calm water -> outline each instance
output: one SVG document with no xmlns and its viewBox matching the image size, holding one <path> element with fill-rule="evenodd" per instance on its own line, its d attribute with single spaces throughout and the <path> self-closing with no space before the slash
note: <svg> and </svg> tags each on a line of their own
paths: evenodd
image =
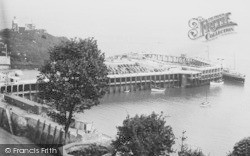
<svg viewBox="0 0 250 156">
<path fill-rule="evenodd" d="M 136 114 L 149 114 L 153 111 L 159 113 L 163 111 L 165 115 L 170 115 L 166 119 L 168 124 L 172 126 L 175 136 L 179 138 L 183 130 L 187 131 L 185 136 L 188 136 L 187 143 L 193 148 L 201 148 L 206 154 L 210 153 L 210 156 L 222 156 L 232 149 L 235 143 L 241 139 L 250 135 L 250 95 L 249 97 L 250 87 L 249 79 L 246 79 L 245 86 L 239 83 L 225 82 L 225 84 L 219 87 L 205 86 L 194 88 L 173 88 L 169 89 L 164 93 L 159 93 L 153 94 L 149 91 L 142 91 L 130 93 L 125 93 L 111 94 L 106 96 L 101 100 L 101 104 L 92 108 L 91 110 L 87 110 L 83 113 L 77 115 L 77 117 L 84 121 L 93 122 L 96 129 L 101 132 L 113 137 L 117 134 L 116 126 L 121 125 L 127 115 L 133 116 Z M 35 76 L 39 72 L 26 70 L 22 78 L 26 79 L 35 78 Z M 211 104 L 211 107 L 204 108 L 200 107 L 200 103 L 206 100 L 206 91 L 208 100 Z M 241 70 L 246 71 L 247 63 L 243 61 Z M 179 146 L 174 147 L 179 149 Z M 177 146 L 179 142 L 177 139 Z"/>
<path fill-rule="evenodd" d="M 206 153 L 217 156 L 226 155 L 227 152 L 232 149 L 233 145 L 242 138 L 250 135 L 250 112 L 249 93 L 249 86 L 246 82 L 245 86 L 244 86 L 233 83 L 226 83 L 221 87 L 204 86 L 196 88 L 182 89 L 168 89 L 165 94 L 161 93 L 153 94 L 149 91 L 145 91 L 130 93 L 125 93 L 110 95 L 106 96 L 100 105 L 93 108 L 80 115 L 83 120 L 89 121 L 93 121 L 95 128 L 102 132 L 115 137 L 116 131 L 116 126 L 122 124 L 122 122 L 128 114 L 132 116 L 136 114 L 149 114 L 153 111 L 159 113 L 163 111 L 165 115 L 169 115 L 166 122 L 173 127 L 174 134 L 178 137 L 181 136 L 181 132 L 186 129 L 188 138 L 187 143 L 191 145 L 194 148 L 201 148 Z M 200 107 L 200 103 L 205 100 L 206 92 L 207 92 L 208 101 L 211 103 L 211 107 L 203 108 Z"/>
</svg>

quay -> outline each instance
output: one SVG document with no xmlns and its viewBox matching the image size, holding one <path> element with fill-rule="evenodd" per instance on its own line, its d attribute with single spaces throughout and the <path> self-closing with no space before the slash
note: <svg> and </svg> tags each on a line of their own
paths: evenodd
<svg viewBox="0 0 250 156">
<path fill-rule="evenodd" d="M 184 55 L 178 56 L 172 56 L 157 54 L 145 54 L 132 53 L 124 55 L 119 55 L 108 58 L 106 63 L 108 67 L 109 73 L 109 93 L 124 92 L 122 91 L 128 90 L 133 91 L 149 89 L 154 85 L 156 85 L 164 88 L 177 87 L 194 87 L 208 84 L 212 81 L 217 80 L 222 78 L 222 69 L 221 65 L 213 64 L 208 61 L 196 58 L 189 58 Z"/>
<path fill-rule="evenodd" d="M 175 87 L 195 87 L 203 85 L 208 85 L 212 81 L 217 80 L 222 78 L 222 73 L 223 69 L 220 65 L 211 63 L 208 61 L 196 58 L 190 58 L 185 55 L 177 56 L 172 56 L 156 54 L 145 54 L 132 53 L 128 54 L 114 56 L 107 58 L 105 63 L 108 69 L 109 85 L 108 94 L 117 93 L 127 91 L 125 90 L 136 91 L 150 89 L 154 85 L 161 87 L 168 88 Z M 35 100 L 35 96 L 38 91 L 39 85 L 42 85 L 36 83 L 36 80 L 17 81 L 9 80 L 8 83 L 2 84 L 2 86 L 0 82 L 0 93 L 10 93 L 33 100 Z M 2 81 L 7 79 L 6 77 L 2 76 Z M 15 80 L 17 79 L 10 77 Z M 0 81 L 1 83 L 1 76 Z"/>
</svg>

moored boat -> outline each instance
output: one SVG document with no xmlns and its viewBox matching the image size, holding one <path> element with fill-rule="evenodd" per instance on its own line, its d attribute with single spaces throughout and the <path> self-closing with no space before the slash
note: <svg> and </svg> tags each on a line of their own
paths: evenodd
<svg viewBox="0 0 250 156">
<path fill-rule="evenodd" d="M 221 78 L 220 80 L 212 81 L 211 80 L 210 85 L 217 86 L 223 85 L 224 83 L 224 82 Z"/>
<path fill-rule="evenodd" d="M 207 99 L 207 90 L 206 93 L 206 100 L 199 105 L 202 107 L 206 107 L 210 106 L 210 103 Z"/>
<path fill-rule="evenodd" d="M 204 102 L 203 102 L 199 105 L 202 107 L 206 107 L 210 106 L 210 102 L 206 101 Z"/>
<path fill-rule="evenodd" d="M 126 90 L 123 92 L 128 93 L 130 92 L 130 90 Z"/>
<path fill-rule="evenodd" d="M 238 81 L 244 83 L 245 81 L 245 75 L 240 73 L 233 70 L 227 69 L 223 69 L 222 75 L 223 73 L 223 79 L 227 80 L 231 80 Z"/>
<path fill-rule="evenodd" d="M 164 88 L 159 88 L 155 87 L 150 89 L 152 90 L 150 91 L 155 92 L 165 92 L 166 89 Z"/>
</svg>

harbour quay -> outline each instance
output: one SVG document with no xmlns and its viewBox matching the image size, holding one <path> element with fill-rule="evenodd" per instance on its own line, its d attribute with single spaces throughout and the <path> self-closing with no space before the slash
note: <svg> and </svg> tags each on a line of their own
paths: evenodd
<svg viewBox="0 0 250 156">
<path fill-rule="evenodd" d="M 156 86 L 163 88 L 180 88 L 195 87 L 203 85 L 209 85 L 210 82 L 222 79 L 222 73 L 223 69 L 221 65 L 216 63 L 213 63 L 204 59 L 198 58 L 187 57 L 186 55 L 176 56 L 164 55 L 158 54 L 136 53 L 127 53 L 129 54 L 118 55 L 107 57 L 105 63 L 107 67 L 108 71 L 109 85 L 107 92 L 110 94 L 128 91 L 133 91 L 146 90 Z M 36 84 L 36 80 L 23 80 L 17 77 L 18 81 L 9 81 L 7 83 L 0 85 L 0 89 L 1 93 L 7 92 L 8 93 L 12 93 L 33 100 L 34 96 L 37 92 L 40 84 Z M 7 76 L 2 79 L 6 80 Z M 9 78 L 13 79 L 13 75 Z"/>
<path fill-rule="evenodd" d="M 108 68 L 109 74 L 109 88 L 108 93 L 114 93 L 128 91 L 133 91 L 144 90 L 152 88 L 152 86 L 157 86 L 162 88 L 181 87 L 185 88 L 188 87 L 194 87 L 208 84 L 212 81 L 218 80 L 222 78 L 222 72 L 223 68 L 220 64 L 212 63 L 206 60 L 198 58 L 190 58 L 185 55 L 177 56 L 173 56 L 157 54 L 133 53 L 128 54 L 112 56 L 107 59 L 106 64 Z"/>
</svg>

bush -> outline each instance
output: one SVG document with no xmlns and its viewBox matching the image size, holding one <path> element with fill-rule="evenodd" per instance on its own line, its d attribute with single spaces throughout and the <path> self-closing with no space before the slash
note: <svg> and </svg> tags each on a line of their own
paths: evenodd
<svg viewBox="0 0 250 156">
<path fill-rule="evenodd" d="M 44 35 L 40 36 L 44 39 L 48 38 Z"/>
<path fill-rule="evenodd" d="M 179 156 L 205 156 L 202 151 L 198 149 L 195 150 L 189 149 L 186 150 L 178 153 Z"/>
<path fill-rule="evenodd" d="M 249 156 L 250 154 L 250 137 L 246 138 L 245 138 L 236 143 L 234 147 L 233 148 L 233 153 L 232 151 L 229 155 L 228 153 L 228 156 Z"/>
<path fill-rule="evenodd" d="M 67 154 L 70 154 L 76 156 L 103 156 L 103 155 L 108 153 L 108 149 L 105 147 L 94 144 L 91 145 L 87 148 L 82 149 L 77 151 L 74 151 Z"/>
<path fill-rule="evenodd" d="M 55 122 L 57 122 L 57 123 L 62 125 L 65 124 L 66 120 L 66 116 L 65 115 L 60 113 L 61 112 L 56 112 L 52 110 L 50 110 L 45 114 Z M 71 125 L 74 125 L 75 121 L 75 119 L 71 119 Z"/>
<path fill-rule="evenodd" d="M 168 154 L 173 152 L 172 146 L 175 142 L 175 137 L 170 126 L 166 126 L 165 123 L 166 123 L 162 113 L 158 115 L 153 112 L 150 116 L 141 115 L 141 116 L 136 115 L 135 117 L 131 118 L 128 116 L 123 122 L 123 126 L 118 127 L 118 132 L 116 140 L 112 142 L 115 150 L 115 153 L 119 153 L 121 155 L 125 155 L 148 156 L 156 156 Z"/>
<path fill-rule="evenodd" d="M 47 116 L 53 119 L 53 121 L 54 121 L 60 124 L 64 124 L 66 120 L 66 116 L 59 113 L 57 113 L 53 111 L 48 111 L 47 114 Z"/>
</svg>

